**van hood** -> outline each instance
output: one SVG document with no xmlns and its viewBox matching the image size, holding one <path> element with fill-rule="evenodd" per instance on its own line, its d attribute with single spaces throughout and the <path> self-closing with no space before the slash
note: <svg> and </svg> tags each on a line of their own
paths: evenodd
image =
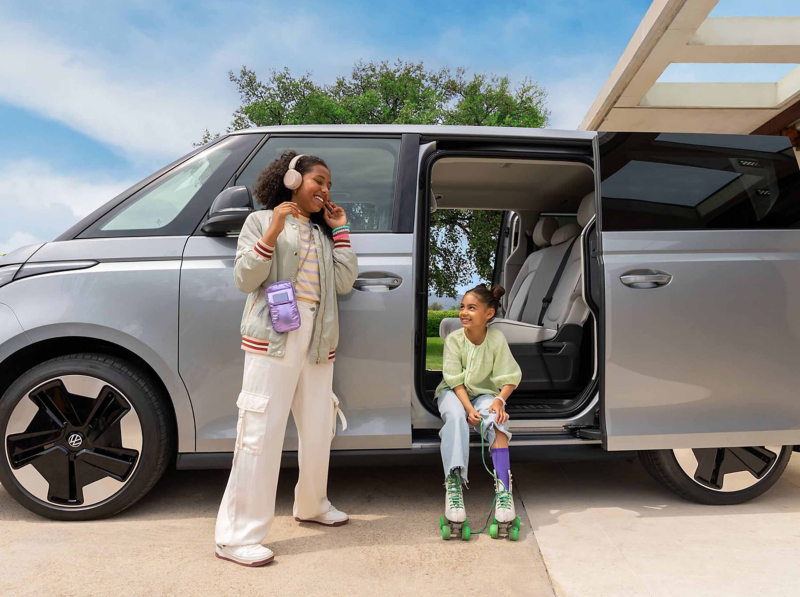
<svg viewBox="0 0 800 597">
<path fill-rule="evenodd" d="M 16 249 L 4 256 L 0 256 L 0 267 L 8 265 L 21 264 L 26 263 L 28 259 L 40 249 L 46 243 L 36 243 L 38 244 L 27 245 Z"/>
</svg>

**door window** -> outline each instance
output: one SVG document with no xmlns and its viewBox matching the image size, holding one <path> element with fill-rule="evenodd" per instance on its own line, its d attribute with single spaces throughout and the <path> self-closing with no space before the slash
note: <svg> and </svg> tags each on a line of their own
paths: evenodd
<svg viewBox="0 0 800 597">
<path fill-rule="evenodd" d="M 782 137 L 661 133 L 616 133 L 600 135 L 602 207 L 602 226 L 604 231 L 795 228 L 800 226 L 800 172 L 788 138 Z"/>
<path fill-rule="evenodd" d="M 79 238 L 114 237 L 125 236 L 162 236 L 191 234 L 216 196 L 263 137 L 256 134 L 240 134 L 222 140 L 161 175 L 118 205 L 80 234 Z"/>
<path fill-rule="evenodd" d="M 299 153 L 319 156 L 329 165 L 332 179 L 331 200 L 345 209 L 352 232 L 390 232 L 392 228 L 392 219 L 400 142 L 400 138 L 345 138 L 273 137 L 263 146 L 237 179 L 236 184 L 248 186 L 252 190 L 258 176 L 267 165 L 287 150 L 294 150 Z"/>
</svg>

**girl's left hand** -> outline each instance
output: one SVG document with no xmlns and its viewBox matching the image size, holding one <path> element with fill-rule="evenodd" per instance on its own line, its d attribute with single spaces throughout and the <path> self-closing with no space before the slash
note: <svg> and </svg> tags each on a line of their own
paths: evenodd
<svg viewBox="0 0 800 597">
<path fill-rule="evenodd" d="M 331 201 L 329 201 L 324 204 L 324 210 L 323 215 L 325 220 L 329 227 L 334 228 L 348 224 L 347 223 L 347 218 L 345 210 Z"/>
<path fill-rule="evenodd" d="M 496 422 L 499 424 L 503 424 L 508 421 L 509 417 L 505 410 L 505 407 L 501 399 L 495 399 L 489 409 L 489 413 L 496 413 Z"/>
</svg>

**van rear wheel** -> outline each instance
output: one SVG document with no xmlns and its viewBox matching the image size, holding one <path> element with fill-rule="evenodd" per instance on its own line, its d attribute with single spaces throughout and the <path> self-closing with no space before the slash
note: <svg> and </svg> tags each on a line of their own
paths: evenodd
<svg viewBox="0 0 800 597">
<path fill-rule="evenodd" d="M 133 504 L 146 494 L 161 476 L 169 461 L 172 441 L 165 403 L 152 382 L 131 364 L 118 358 L 99 354 L 74 354 L 53 359 L 30 369 L 11 385 L 0 400 L 0 483 L 24 507 L 45 517 L 62 520 L 87 520 L 111 516 Z"/>
<path fill-rule="evenodd" d="M 645 468 L 657 481 L 688 500 L 708 505 L 730 505 L 744 503 L 762 494 L 775 484 L 785 470 L 792 453 L 792 446 L 759 446 L 755 447 L 715 448 L 639 451 L 639 457 Z"/>
</svg>

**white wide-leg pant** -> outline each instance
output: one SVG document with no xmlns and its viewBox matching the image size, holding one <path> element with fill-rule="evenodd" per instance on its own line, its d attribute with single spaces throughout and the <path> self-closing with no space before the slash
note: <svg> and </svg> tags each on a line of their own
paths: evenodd
<svg viewBox="0 0 800 597">
<path fill-rule="evenodd" d="M 328 511 L 330 504 L 326 496 L 331 441 L 335 432 L 336 410 L 332 389 L 333 363 L 312 364 L 308 355 L 317 305 L 298 301 L 302 327 L 289 333 L 283 359 L 246 352 L 242 391 L 237 402 L 239 409 L 236 444 L 232 469 L 216 521 L 215 542 L 224 545 L 245 545 L 262 543 L 268 534 L 273 521 L 281 455 L 289 412 L 293 414 L 299 437 L 299 479 L 295 489 L 294 516 L 300 518 L 312 518 Z"/>
</svg>

